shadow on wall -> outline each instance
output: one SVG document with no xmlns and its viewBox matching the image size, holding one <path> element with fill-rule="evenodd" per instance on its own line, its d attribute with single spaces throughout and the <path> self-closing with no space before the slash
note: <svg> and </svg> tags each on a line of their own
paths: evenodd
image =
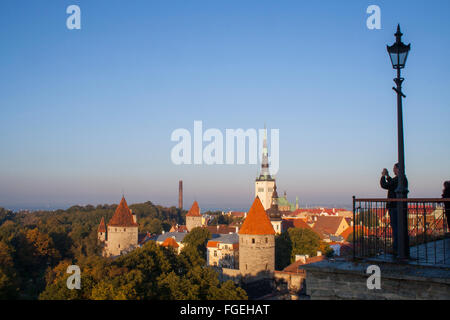
<svg viewBox="0 0 450 320">
<path fill-rule="evenodd" d="M 219 275 L 220 282 L 231 280 L 246 291 L 249 299 L 253 300 L 262 298 L 266 296 L 299 295 L 306 295 L 306 282 L 305 284 L 306 273 L 302 271 L 298 273 L 290 273 L 279 271 L 272 272 L 262 271 L 254 275 L 243 275 L 238 269 L 215 268 Z"/>
</svg>

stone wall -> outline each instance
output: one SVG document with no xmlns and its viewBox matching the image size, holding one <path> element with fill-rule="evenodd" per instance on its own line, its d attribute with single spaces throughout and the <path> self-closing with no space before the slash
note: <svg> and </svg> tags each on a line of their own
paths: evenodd
<svg viewBox="0 0 450 320">
<path fill-rule="evenodd" d="M 120 255 L 122 250 L 125 250 L 138 244 L 138 227 L 117 227 L 111 226 L 113 227 L 108 226 L 108 239 L 105 248 L 105 252 L 106 256 L 113 256 Z"/>
<path fill-rule="evenodd" d="M 246 274 L 255 275 L 262 271 L 275 271 L 275 239 L 274 235 L 243 235 L 239 234 L 239 267 L 242 274 Z"/>
<path fill-rule="evenodd" d="M 324 261 L 299 267 L 307 272 L 306 281 L 306 294 L 313 299 L 368 299 L 372 300 L 425 299 L 435 300 L 438 299 L 450 299 L 450 270 L 430 267 L 422 267 L 410 265 L 403 265 L 383 263 L 354 263 L 346 261 Z M 381 289 L 369 289 L 367 285 L 368 276 L 372 275 L 366 273 L 367 267 L 373 264 L 379 265 L 381 272 Z"/>
<path fill-rule="evenodd" d="M 300 270 L 296 273 L 292 272 L 274 271 L 274 278 L 277 286 L 277 290 L 282 292 L 287 291 L 294 293 L 306 293 L 305 286 L 306 273 L 304 270 Z"/>
<path fill-rule="evenodd" d="M 198 216 L 191 217 L 193 216 L 186 216 L 186 227 L 188 231 L 190 231 L 194 228 L 197 227 L 201 227 L 202 225 L 202 217 L 200 216 L 196 217 Z"/>
</svg>

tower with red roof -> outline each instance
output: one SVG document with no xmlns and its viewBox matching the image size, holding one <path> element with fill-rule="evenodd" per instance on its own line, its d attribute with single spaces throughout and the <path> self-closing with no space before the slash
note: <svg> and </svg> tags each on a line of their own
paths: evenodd
<svg viewBox="0 0 450 320">
<path fill-rule="evenodd" d="M 239 232 L 239 268 L 242 275 L 256 275 L 262 272 L 271 272 L 275 270 L 275 231 L 269 218 L 258 196 L 256 197 Z"/>
<path fill-rule="evenodd" d="M 198 203 L 196 202 L 198 201 L 194 201 L 193 205 L 191 207 L 186 216 L 186 227 L 189 232 L 194 228 L 197 227 L 201 227 L 203 224 L 203 220 Z"/>
<path fill-rule="evenodd" d="M 124 197 L 122 197 L 121 201 L 109 222 L 106 229 L 107 230 L 104 251 L 104 256 L 116 256 L 128 251 L 138 245 L 138 226 L 136 217 L 129 208 Z M 99 227 L 99 238 L 100 236 L 100 231 L 105 229 L 103 217 Z"/>
<path fill-rule="evenodd" d="M 104 220 L 104 217 L 102 217 L 101 221 L 98 228 L 98 240 L 102 242 L 105 242 L 106 240 L 106 228 Z"/>
</svg>

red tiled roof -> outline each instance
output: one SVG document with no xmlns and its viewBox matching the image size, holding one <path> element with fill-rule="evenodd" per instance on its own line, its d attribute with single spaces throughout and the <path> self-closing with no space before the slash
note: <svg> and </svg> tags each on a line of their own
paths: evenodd
<svg viewBox="0 0 450 320">
<path fill-rule="evenodd" d="M 260 197 L 256 197 L 252 205 L 242 226 L 239 231 L 239 234 L 260 235 L 270 235 L 275 234 L 275 232 L 268 216 L 259 198 Z"/>
<path fill-rule="evenodd" d="M 243 217 L 245 216 L 245 212 L 241 212 L 233 211 L 232 213 L 231 211 L 231 216 L 236 217 Z"/>
<path fill-rule="evenodd" d="M 323 256 L 317 256 L 309 258 L 307 258 L 305 263 L 301 262 L 303 261 L 301 260 L 296 261 L 288 266 L 284 269 L 283 268 L 283 272 L 297 272 L 299 266 L 302 265 L 309 264 L 321 261 L 325 259 L 325 256 L 321 255 Z"/>
<path fill-rule="evenodd" d="M 349 227 L 343 231 L 340 235 L 341 236 L 345 239 L 343 240 L 347 240 L 348 236 L 353 233 L 353 227 Z M 355 226 L 357 232 L 359 231 L 364 234 L 367 235 L 372 234 L 367 227 L 359 226 Z"/>
<path fill-rule="evenodd" d="M 171 238 L 173 237 L 169 237 L 165 239 L 165 240 L 161 245 L 161 246 L 168 247 L 178 248 L 179 246 L 175 239 Z"/>
<path fill-rule="evenodd" d="M 133 216 L 130 209 L 129 209 L 126 201 L 124 197 L 122 197 L 122 199 L 119 205 L 116 209 L 115 213 L 111 219 L 108 224 L 108 226 L 129 227 L 136 227 L 139 225 L 138 224 L 134 222 Z"/>
<path fill-rule="evenodd" d="M 99 234 L 101 232 L 106 232 L 105 221 L 104 223 L 104 218 L 103 216 L 99 225 L 98 230 Z"/>
<path fill-rule="evenodd" d="M 313 230 L 317 232 L 318 233 L 331 234 L 335 235 L 337 231 L 339 226 L 344 218 L 339 216 L 318 216 L 316 221 L 313 226 Z"/>
<path fill-rule="evenodd" d="M 216 248 L 218 246 L 219 242 L 220 241 L 208 241 L 207 246 L 209 248 Z"/>
<path fill-rule="evenodd" d="M 282 221 L 282 228 L 283 230 L 287 230 L 289 228 L 300 228 L 312 230 L 312 229 L 304 220 L 299 218 L 295 219 L 284 218 Z"/>
<path fill-rule="evenodd" d="M 199 206 L 197 202 L 198 201 L 194 201 L 193 205 L 192 206 L 188 212 L 186 216 L 193 217 L 201 217 Z"/>
<path fill-rule="evenodd" d="M 173 225 L 169 231 L 170 232 L 187 232 L 187 229 L 185 225 Z"/>
<path fill-rule="evenodd" d="M 232 227 L 225 225 L 221 224 L 223 225 L 209 226 L 205 226 L 210 232 L 212 234 L 224 234 L 235 233 L 236 231 L 236 227 Z"/>
</svg>

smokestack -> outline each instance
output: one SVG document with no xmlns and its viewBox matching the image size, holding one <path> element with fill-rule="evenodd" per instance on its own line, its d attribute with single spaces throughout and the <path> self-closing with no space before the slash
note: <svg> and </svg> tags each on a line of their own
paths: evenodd
<svg viewBox="0 0 450 320">
<path fill-rule="evenodd" d="M 183 183 L 181 179 L 179 182 L 179 195 L 178 204 L 178 208 L 181 209 L 183 208 Z"/>
</svg>

